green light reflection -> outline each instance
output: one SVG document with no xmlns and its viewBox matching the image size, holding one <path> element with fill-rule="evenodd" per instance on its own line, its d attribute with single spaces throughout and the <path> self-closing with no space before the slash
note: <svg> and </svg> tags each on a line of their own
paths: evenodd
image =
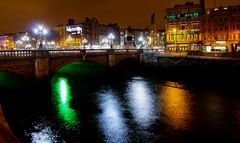
<svg viewBox="0 0 240 143">
<path fill-rule="evenodd" d="M 56 80 L 56 82 L 53 82 L 53 85 L 55 85 L 55 89 L 53 90 L 57 91 L 55 95 L 54 93 L 57 103 L 58 117 L 61 121 L 63 125 L 66 129 L 72 129 L 76 128 L 76 127 L 80 122 L 78 115 L 76 111 L 70 107 L 70 103 L 72 98 L 71 92 L 71 88 L 70 87 L 67 79 L 61 77 Z"/>
</svg>

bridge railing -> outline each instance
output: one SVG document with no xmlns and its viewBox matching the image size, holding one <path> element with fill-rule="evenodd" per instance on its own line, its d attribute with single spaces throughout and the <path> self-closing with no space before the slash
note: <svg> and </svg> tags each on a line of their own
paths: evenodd
<svg viewBox="0 0 240 143">
<path fill-rule="evenodd" d="M 115 51 L 111 51 L 114 53 L 141 53 L 144 51 L 141 49 L 111 49 Z"/>
<path fill-rule="evenodd" d="M 74 56 L 78 56 L 85 55 L 86 54 L 86 50 L 76 50 L 72 49 L 74 50 L 49 50 L 48 53 L 50 57 L 61 57 Z"/>
<path fill-rule="evenodd" d="M 3 59 L 23 58 L 35 58 L 54 57 L 64 57 L 73 56 L 92 55 L 96 55 L 115 54 L 134 53 L 141 53 L 144 51 L 141 49 L 61 49 L 57 50 L 0 50 L 0 58 Z"/>
<path fill-rule="evenodd" d="M 32 58 L 33 56 L 33 51 L 29 50 L 0 50 L 0 58 L 3 59 L 19 58 Z"/>
</svg>

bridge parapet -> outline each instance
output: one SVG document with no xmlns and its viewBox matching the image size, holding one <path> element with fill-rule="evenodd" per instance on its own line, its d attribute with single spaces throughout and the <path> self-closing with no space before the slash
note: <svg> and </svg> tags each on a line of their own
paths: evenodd
<svg viewBox="0 0 240 143">
<path fill-rule="evenodd" d="M 114 67 L 117 62 L 126 58 L 132 58 L 141 61 L 141 55 L 143 51 L 140 49 L 65 49 L 49 50 L 0 50 L 0 70 L 4 71 L 9 72 L 17 73 L 26 76 L 34 76 L 38 78 L 45 77 L 52 73 L 56 70 L 62 66 L 71 62 L 80 61 L 86 61 L 84 60 L 95 61 L 101 63 L 110 67 Z"/>
<path fill-rule="evenodd" d="M 140 49 L 86 49 L 88 50 L 82 49 L 67 49 L 60 50 L 61 49 L 57 50 L 0 50 L 0 58 L 3 59 L 23 58 L 43 58 L 52 57 L 73 56 L 80 55 L 78 56 L 89 55 L 96 55 L 117 54 L 136 53 L 140 53 L 144 52 Z"/>
<path fill-rule="evenodd" d="M 33 56 L 33 51 L 27 50 L 1 50 L 0 53 L 0 58 L 2 59 L 6 59 L 21 58 L 32 58 Z"/>
</svg>

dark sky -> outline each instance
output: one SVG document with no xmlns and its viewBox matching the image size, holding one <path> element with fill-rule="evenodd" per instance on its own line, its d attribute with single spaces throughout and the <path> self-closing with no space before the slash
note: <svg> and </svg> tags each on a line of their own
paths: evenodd
<svg viewBox="0 0 240 143">
<path fill-rule="evenodd" d="M 150 18 L 152 13 L 155 12 L 156 14 L 156 21 L 158 28 L 164 28 L 164 16 L 166 8 L 171 7 L 175 4 L 182 4 L 188 1 L 192 1 L 199 4 L 199 0 L 132 0 L 2 0 L 0 6 L 0 34 L 14 32 L 24 31 L 31 28 L 38 22 L 42 23 L 46 25 L 51 26 L 62 24 L 66 24 L 68 18 L 74 18 L 78 22 L 83 21 L 87 16 L 92 17 L 96 17 L 100 23 L 104 24 L 111 23 L 117 23 L 121 26 L 126 27 L 130 25 L 137 28 L 146 27 L 150 25 Z M 216 0 L 216 5 L 219 6 L 236 5 L 240 5 L 240 0 Z M 213 7 L 213 0 L 206 0 L 206 7 Z"/>
</svg>

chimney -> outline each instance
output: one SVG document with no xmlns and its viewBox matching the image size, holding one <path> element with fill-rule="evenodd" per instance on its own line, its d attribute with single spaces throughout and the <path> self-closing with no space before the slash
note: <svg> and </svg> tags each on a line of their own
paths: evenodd
<svg viewBox="0 0 240 143">
<path fill-rule="evenodd" d="M 75 21 L 74 19 L 68 19 L 68 25 L 72 25 L 76 22 Z"/>
</svg>

